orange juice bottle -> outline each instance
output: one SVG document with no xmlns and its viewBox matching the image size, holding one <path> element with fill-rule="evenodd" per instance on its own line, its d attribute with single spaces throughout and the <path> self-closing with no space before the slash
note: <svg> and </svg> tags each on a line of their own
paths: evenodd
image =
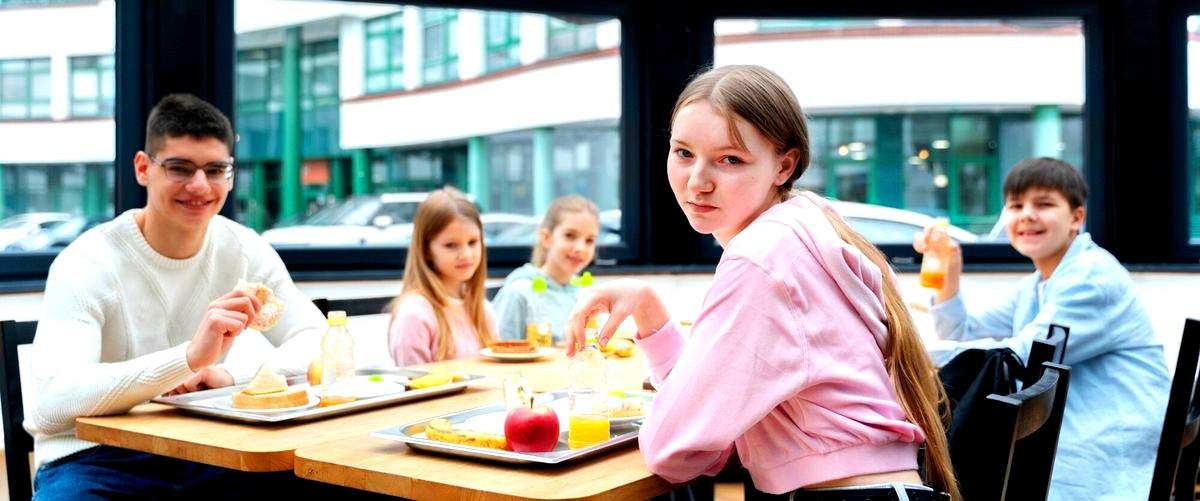
<svg viewBox="0 0 1200 501">
<path fill-rule="evenodd" d="M 552 327 L 546 310 L 548 306 L 546 297 L 547 285 L 546 279 L 540 275 L 534 277 L 531 281 L 531 295 L 529 296 L 526 320 L 526 336 L 529 343 L 536 347 L 540 346 L 549 347 L 553 345 L 553 336 Z"/>
<path fill-rule="evenodd" d="M 610 439 L 610 431 L 606 387 L 607 371 L 606 360 L 598 345 L 596 337 L 597 326 L 595 317 L 589 319 L 585 347 L 574 355 L 569 364 L 570 376 L 570 414 L 568 430 L 568 447 L 573 448 L 584 448 Z"/>
<path fill-rule="evenodd" d="M 944 253 L 939 249 L 935 249 L 927 246 L 924 250 L 919 277 L 919 283 L 921 287 L 933 289 L 941 289 L 944 283 L 946 269 L 947 265 L 944 258 Z M 943 218 L 938 218 L 932 227 L 934 232 L 944 232 L 949 223 L 947 219 Z"/>
</svg>

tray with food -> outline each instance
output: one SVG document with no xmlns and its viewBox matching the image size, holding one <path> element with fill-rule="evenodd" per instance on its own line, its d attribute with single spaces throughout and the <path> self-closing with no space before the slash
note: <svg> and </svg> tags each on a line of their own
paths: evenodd
<svg viewBox="0 0 1200 501">
<path fill-rule="evenodd" d="M 558 464 L 574 461 L 632 442 L 637 438 L 641 421 L 653 401 L 653 393 L 638 391 L 614 391 L 607 396 L 609 416 L 571 416 L 568 392 L 558 391 L 538 395 L 529 407 L 517 407 L 509 411 L 503 403 L 466 410 L 378 431 L 373 436 L 402 442 L 414 449 L 458 456 L 509 463 Z"/>
<path fill-rule="evenodd" d="M 479 375 L 460 375 L 438 372 L 430 372 L 393 367 L 363 368 L 357 370 L 354 380 L 345 382 L 344 393 L 354 395 L 340 397 L 335 401 L 322 399 L 318 385 L 309 384 L 313 374 L 284 378 L 267 365 L 247 384 L 155 398 L 153 402 L 173 406 L 189 412 L 247 423 L 268 423 L 297 422 L 323 418 L 393 404 L 463 391 L 469 385 L 484 377 Z"/>
</svg>

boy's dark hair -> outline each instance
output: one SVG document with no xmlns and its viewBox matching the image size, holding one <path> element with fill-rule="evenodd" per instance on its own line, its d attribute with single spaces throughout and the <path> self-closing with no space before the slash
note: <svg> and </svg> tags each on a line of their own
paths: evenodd
<svg viewBox="0 0 1200 501">
<path fill-rule="evenodd" d="M 1067 199 L 1072 210 L 1085 204 L 1088 192 L 1086 183 L 1081 173 L 1072 165 L 1057 159 L 1046 157 L 1040 157 L 1023 160 L 1013 167 L 1006 177 L 1003 186 L 1003 194 L 1006 199 L 1011 196 L 1018 196 L 1033 188 L 1041 188 L 1058 191 Z"/>
<path fill-rule="evenodd" d="M 219 110 L 207 102 L 189 94 L 170 94 L 158 102 L 152 110 L 147 121 L 145 143 L 147 153 L 153 157 L 166 138 L 177 138 L 187 136 L 197 139 L 214 138 L 223 142 L 233 152 L 235 136 L 228 118 Z"/>
</svg>

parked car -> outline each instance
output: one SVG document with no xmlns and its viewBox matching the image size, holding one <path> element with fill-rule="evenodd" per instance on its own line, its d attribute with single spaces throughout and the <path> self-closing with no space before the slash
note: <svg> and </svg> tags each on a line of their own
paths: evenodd
<svg viewBox="0 0 1200 501">
<path fill-rule="evenodd" d="M 57 212 L 33 212 L 16 215 L 0 220 L 0 250 L 15 242 L 38 232 L 52 228 L 72 218 L 72 214 Z"/>
<path fill-rule="evenodd" d="M 5 250 L 14 251 L 60 250 L 64 248 L 89 229 L 108 220 L 107 218 L 77 216 L 27 236 L 8 245 Z"/>
<path fill-rule="evenodd" d="M 868 240 L 876 244 L 912 244 L 915 233 L 919 232 L 936 221 L 934 217 L 918 212 L 877 205 L 840 201 L 832 201 L 833 208 L 856 230 Z M 947 234 L 960 243 L 971 243 L 979 240 L 979 236 L 959 227 L 951 225 L 947 229 Z"/>
<path fill-rule="evenodd" d="M 339 204 L 332 205 L 322 209 L 295 225 L 274 228 L 261 233 L 274 246 L 336 246 L 359 245 L 395 245 L 410 238 L 412 230 L 411 223 L 418 206 L 427 197 L 429 193 L 388 193 L 375 195 L 353 197 Z"/>
</svg>

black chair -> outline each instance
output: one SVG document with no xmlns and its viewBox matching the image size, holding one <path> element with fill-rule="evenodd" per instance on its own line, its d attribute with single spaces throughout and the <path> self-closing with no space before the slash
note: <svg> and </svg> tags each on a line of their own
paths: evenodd
<svg viewBox="0 0 1200 501">
<path fill-rule="evenodd" d="M 1048 493 L 1067 395 L 1070 371 L 1066 366 L 1047 362 L 1043 364 L 1043 376 L 1031 386 L 1010 395 L 988 394 L 986 405 L 992 410 L 987 415 L 986 428 L 994 431 L 988 440 L 987 451 L 982 451 L 974 460 L 983 470 L 995 473 L 983 481 L 988 485 L 977 485 L 972 499 L 1005 500 L 1045 500 Z"/>
<path fill-rule="evenodd" d="M 1069 331 L 1068 327 L 1056 324 L 1050 324 L 1045 339 L 1035 339 L 1032 345 L 1026 366 L 1026 370 L 1022 377 L 1023 386 L 1030 386 L 1040 379 L 1044 369 L 1043 364 L 1047 362 L 1062 364 L 1065 356 Z"/>
<path fill-rule="evenodd" d="M 1182 336 L 1175 372 L 1171 386 L 1153 475 L 1151 481 L 1149 501 L 1165 501 L 1171 499 L 1173 485 L 1176 499 L 1194 500 L 1198 465 L 1200 461 L 1200 441 L 1195 440 L 1200 429 L 1200 385 L 1197 385 L 1196 371 L 1200 354 L 1200 320 L 1187 318 Z"/>
<path fill-rule="evenodd" d="M 0 378 L 3 382 L 0 386 L 0 413 L 3 419 L 4 444 L 9 498 L 13 500 L 29 500 L 32 495 L 32 482 L 30 468 L 30 455 L 33 451 L 33 439 L 24 429 L 22 425 L 24 418 L 20 369 L 18 361 L 18 346 L 32 343 L 37 327 L 37 321 L 18 322 L 10 320 L 0 321 Z"/>
<path fill-rule="evenodd" d="M 312 298 L 315 307 L 316 306 L 323 316 L 327 317 L 330 310 L 329 305 L 329 299 L 322 297 Z"/>
</svg>

